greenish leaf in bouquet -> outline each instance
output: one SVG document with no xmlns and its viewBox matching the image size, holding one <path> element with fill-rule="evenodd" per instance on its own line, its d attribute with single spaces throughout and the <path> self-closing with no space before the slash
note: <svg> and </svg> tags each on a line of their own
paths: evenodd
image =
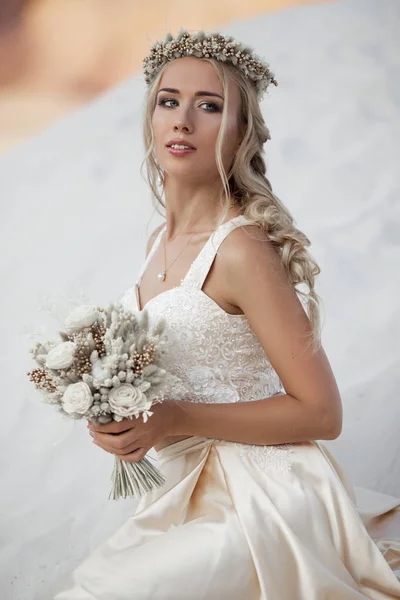
<svg viewBox="0 0 400 600">
<path fill-rule="evenodd" d="M 92 385 L 93 381 L 93 376 L 88 373 L 86 373 L 82 375 L 82 380 L 90 386 Z"/>
<path fill-rule="evenodd" d="M 37 364 L 42 367 L 44 367 L 46 363 L 46 355 L 44 354 L 38 354 L 35 359 Z"/>
<path fill-rule="evenodd" d="M 139 334 L 139 337 L 136 344 L 137 350 L 138 353 L 141 354 L 143 353 L 144 346 L 147 341 L 147 336 L 146 332 L 143 332 Z"/>
<path fill-rule="evenodd" d="M 165 319 L 161 319 L 156 325 L 153 330 L 152 332 L 154 336 L 160 336 L 164 333 L 166 326 L 166 321 Z"/>
<path fill-rule="evenodd" d="M 143 378 L 148 377 L 152 375 L 158 371 L 159 367 L 155 364 L 150 364 L 143 367 L 142 374 Z"/>
<path fill-rule="evenodd" d="M 58 332 L 63 342 L 67 342 L 70 341 L 70 337 L 67 333 L 63 331 L 60 331 Z"/>
<path fill-rule="evenodd" d="M 140 326 L 141 330 L 147 332 L 149 328 L 149 316 L 147 311 L 145 310 L 144 310 L 141 315 Z"/>
</svg>

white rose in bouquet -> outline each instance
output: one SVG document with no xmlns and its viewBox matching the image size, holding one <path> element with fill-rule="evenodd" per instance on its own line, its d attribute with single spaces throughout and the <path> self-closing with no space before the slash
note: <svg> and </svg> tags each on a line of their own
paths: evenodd
<svg viewBox="0 0 400 600">
<path fill-rule="evenodd" d="M 77 382 L 79 383 L 70 384 L 63 395 L 62 404 L 64 411 L 70 414 L 85 414 L 88 409 L 92 406 L 93 398 L 90 388 L 85 382 Z"/>
<path fill-rule="evenodd" d="M 69 368 L 73 363 L 73 359 L 74 353 L 76 346 L 74 342 L 64 342 L 59 344 L 51 350 L 47 354 L 45 363 L 47 368 L 60 370 Z"/>
<path fill-rule="evenodd" d="M 65 320 L 65 328 L 68 334 L 74 333 L 79 331 L 84 328 L 89 327 L 94 324 L 97 320 L 99 315 L 98 310 L 94 307 L 90 305 L 82 305 L 75 308 L 69 315 Z"/>
<path fill-rule="evenodd" d="M 152 414 L 148 409 L 150 408 L 152 403 L 148 399 L 145 393 L 138 387 L 136 387 L 129 383 L 123 383 L 119 386 L 111 389 L 108 395 L 108 401 L 113 413 L 124 418 L 134 416 L 138 417 L 142 412 L 145 423 L 147 419 L 147 415 Z"/>
</svg>

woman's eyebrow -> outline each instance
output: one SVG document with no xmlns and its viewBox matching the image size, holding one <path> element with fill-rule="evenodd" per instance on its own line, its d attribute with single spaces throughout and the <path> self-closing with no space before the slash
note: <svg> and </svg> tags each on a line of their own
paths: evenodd
<svg viewBox="0 0 400 600">
<path fill-rule="evenodd" d="M 216 93 L 213 92 L 200 90 L 195 93 L 196 98 L 197 97 L 202 96 L 207 96 L 218 97 L 222 99 L 223 100 L 224 98 L 220 95 Z M 179 94 L 181 92 L 177 89 L 173 88 L 161 88 L 157 93 L 164 91 L 166 92 Z"/>
</svg>

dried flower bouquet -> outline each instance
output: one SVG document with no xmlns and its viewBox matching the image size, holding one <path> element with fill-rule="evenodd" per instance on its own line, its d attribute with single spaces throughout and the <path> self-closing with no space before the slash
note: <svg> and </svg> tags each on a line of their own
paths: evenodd
<svg viewBox="0 0 400 600">
<path fill-rule="evenodd" d="M 39 366 L 27 374 L 40 392 L 44 401 L 57 406 L 62 413 L 74 419 L 86 418 L 95 424 L 104 424 L 113 420 L 121 421 L 125 418 L 142 417 L 145 423 L 152 413 L 150 409 L 153 403 L 165 400 L 166 382 L 174 387 L 174 398 L 179 398 L 184 391 L 178 379 L 163 368 L 166 354 L 169 350 L 164 319 L 160 320 L 155 327 L 149 328 L 148 312 L 136 313 L 125 309 L 120 302 L 101 308 L 86 304 L 76 307 L 65 320 L 65 331 L 58 332 L 62 341 L 37 342 L 30 351 Z M 114 499 L 130 497 L 138 497 L 155 488 L 163 485 L 165 479 L 161 472 L 145 457 L 137 462 L 122 461 L 116 455 L 112 479 L 112 489 L 109 497 Z"/>
</svg>

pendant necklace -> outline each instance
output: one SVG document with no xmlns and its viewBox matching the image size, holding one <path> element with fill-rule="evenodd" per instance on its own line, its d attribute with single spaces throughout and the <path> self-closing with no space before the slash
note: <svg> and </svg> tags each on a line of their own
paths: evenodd
<svg viewBox="0 0 400 600">
<path fill-rule="evenodd" d="M 163 281 L 166 279 L 166 275 L 168 270 L 177 259 L 183 251 L 189 242 L 192 237 L 193 237 L 194 233 L 189 237 L 189 239 L 188 240 L 181 250 L 168 267 L 166 267 L 166 255 L 165 236 L 163 241 L 164 253 L 164 270 L 156 275 L 159 281 Z M 236 200 L 230 205 L 230 209 L 231 208 L 236 204 Z"/>
<path fill-rule="evenodd" d="M 163 242 L 164 252 L 164 269 L 162 272 L 158 273 L 157 277 L 160 281 L 164 281 L 166 277 L 166 274 L 168 270 L 177 259 L 183 251 L 187 245 L 194 234 L 192 234 L 189 238 L 188 240 L 181 250 L 168 267 L 166 267 L 166 256 L 165 237 Z"/>
</svg>

